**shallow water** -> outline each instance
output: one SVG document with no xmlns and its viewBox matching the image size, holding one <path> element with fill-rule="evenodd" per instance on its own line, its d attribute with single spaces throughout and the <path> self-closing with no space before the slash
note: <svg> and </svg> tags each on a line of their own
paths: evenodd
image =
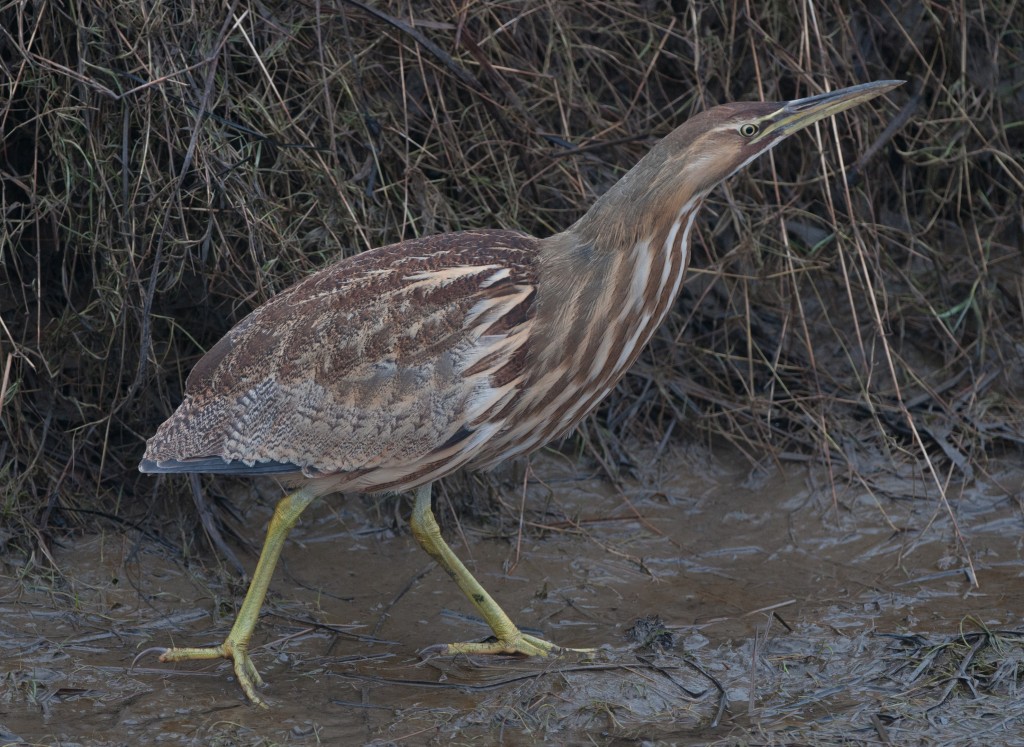
<svg viewBox="0 0 1024 747">
<path fill-rule="evenodd" d="M 1024 592 L 1022 556 L 1024 469 L 1004 463 L 959 496 L 953 507 L 981 586 L 974 588 L 948 514 L 917 483 L 890 478 L 882 492 L 831 486 L 819 470 L 793 466 L 756 474 L 734 459 L 692 448 L 654 462 L 642 478 L 619 491 L 556 454 L 535 457 L 525 527 L 510 521 L 501 533 L 466 523 L 445 532 L 456 550 L 517 622 L 564 646 L 601 648 L 596 653 L 545 660 L 434 658 L 423 661 L 416 652 L 434 643 L 484 638 L 488 633 L 459 592 L 405 533 L 395 534 L 368 501 L 328 499 L 310 508 L 287 545 L 253 642 L 254 661 L 266 680 L 267 710 L 246 704 L 226 662 L 163 665 L 151 654 L 130 666 L 137 653 L 151 646 L 216 644 L 225 637 L 245 589 L 233 574 L 220 568 L 187 567 L 151 540 L 120 534 L 91 535 L 54 550 L 60 574 L 47 577 L 8 564 L 0 581 L 0 650 L 4 675 L 0 691 L 0 743 L 187 744 L 447 743 L 452 740 L 530 744 L 546 739 L 572 743 L 648 739 L 670 743 L 818 743 L 1023 744 Z M 273 501 L 242 503 L 249 541 L 260 542 Z M 628 641 L 626 631 L 646 616 L 659 616 L 653 647 Z M 517 507 L 523 496 L 512 490 L 504 499 Z M 192 546 L 198 539 L 174 537 L 171 544 Z M 250 570 L 256 556 L 241 553 Z"/>
</svg>

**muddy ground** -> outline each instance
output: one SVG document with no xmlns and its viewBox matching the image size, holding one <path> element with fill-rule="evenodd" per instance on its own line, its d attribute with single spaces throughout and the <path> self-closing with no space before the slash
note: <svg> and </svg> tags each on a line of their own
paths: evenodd
<svg viewBox="0 0 1024 747">
<path fill-rule="evenodd" d="M 975 588 L 949 516 L 914 480 L 892 478 L 868 488 L 832 487 L 818 467 L 792 466 L 755 471 L 736 459 L 693 447 L 652 462 L 642 481 L 617 490 L 562 455 L 535 456 L 526 494 L 527 522 L 484 527 L 468 522 L 446 530 L 454 547 L 519 624 L 565 646 L 600 647 L 596 653 L 547 660 L 435 658 L 422 661 L 417 652 L 431 644 L 486 636 L 461 594 L 393 520 L 392 505 L 334 498 L 313 505 L 289 540 L 254 640 L 254 659 L 267 682 L 265 711 L 245 702 L 227 663 L 163 665 L 150 653 L 131 663 L 148 646 L 217 644 L 226 635 L 245 588 L 229 569 L 181 560 L 206 546 L 194 536 L 167 537 L 163 544 L 134 532 L 87 536 L 54 549 L 59 573 L 43 573 L 41 559 L 19 564 L 9 557 L 0 580 L 0 744 L 185 745 L 534 743 L 651 744 L 1024 744 L 1024 585 L 1022 581 L 1024 470 L 1017 462 L 996 463 L 953 503 L 981 586 Z M 237 504 L 247 538 L 260 543 L 278 490 L 271 482 L 249 489 L 240 482 Z M 516 507 L 523 496 L 511 488 L 506 500 Z M 256 556 L 240 552 L 250 570 Z"/>
</svg>

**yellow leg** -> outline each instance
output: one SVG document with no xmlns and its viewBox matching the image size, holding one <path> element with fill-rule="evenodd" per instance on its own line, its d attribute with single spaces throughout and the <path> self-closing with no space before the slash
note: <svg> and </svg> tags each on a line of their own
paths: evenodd
<svg viewBox="0 0 1024 747">
<path fill-rule="evenodd" d="M 309 488 L 303 488 L 283 498 L 278 504 L 268 528 L 267 536 L 247 593 L 233 626 L 225 641 L 219 646 L 196 648 L 174 648 L 166 650 L 159 658 L 163 662 L 225 658 L 233 660 L 235 674 L 245 694 L 252 703 L 267 707 L 257 694 L 255 688 L 264 684 L 248 654 L 248 645 L 254 629 L 274 571 L 287 535 L 296 523 L 301 513 L 315 497 Z"/>
<path fill-rule="evenodd" d="M 469 654 L 519 654 L 544 657 L 550 653 L 558 653 L 564 650 L 545 640 L 521 632 L 508 616 L 478 582 L 442 538 L 439 527 L 431 510 L 431 484 L 417 488 L 414 508 L 410 524 L 413 535 L 423 549 L 434 558 L 467 596 L 491 628 L 497 640 L 493 642 L 448 644 L 440 647 L 448 654 L 464 653 Z"/>
</svg>

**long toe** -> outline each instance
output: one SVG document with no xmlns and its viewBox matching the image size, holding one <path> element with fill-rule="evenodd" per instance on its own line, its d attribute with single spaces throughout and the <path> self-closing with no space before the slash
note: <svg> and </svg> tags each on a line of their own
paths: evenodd
<svg viewBox="0 0 1024 747">
<path fill-rule="evenodd" d="M 165 662 L 172 662 L 196 660 L 205 660 L 219 658 L 233 658 L 224 643 L 218 646 L 189 648 L 190 647 L 176 647 L 164 650 L 160 656 L 158 661 Z"/>
<path fill-rule="evenodd" d="M 257 695 L 256 688 L 264 686 L 264 682 L 248 654 L 246 646 L 238 644 L 229 639 L 219 646 L 192 648 L 185 647 L 166 649 L 158 659 L 162 662 L 174 662 L 223 658 L 231 660 L 238 682 L 249 701 L 256 705 L 266 708 L 267 704 Z"/>
<path fill-rule="evenodd" d="M 256 687 L 263 687 L 265 683 L 252 662 L 246 651 L 237 649 L 233 651 L 234 670 L 239 684 L 252 704 L 265 708 L 269 706 L 260 698 L 256 691 Z"/>
<path fill-rule="evenodd" d="M 482 642 L 468 642 L 445 644 L 428 648 L 427 653 L 435 652 L 451 655 L 457 654 L 478 655 L 504 655 L 517 654 L 527 656 L 543 657 L 569 652 L 588 653 L 591 649 L 571 649 L 560 647 L 542 638 L 516 631 L 516 633 L 506 638 L 497 638 Z"/>
</svg>

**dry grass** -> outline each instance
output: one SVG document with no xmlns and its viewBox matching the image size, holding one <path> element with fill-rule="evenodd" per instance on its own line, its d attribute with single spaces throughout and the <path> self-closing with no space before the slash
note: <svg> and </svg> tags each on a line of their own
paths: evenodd
<svg viewBox="0 0 1024 747">
<path fill-rule="evenodd" d="M 627 455 L 623 433 L 657 441 L 693 430 L 730 441 L 756 461 L 766 458 L 826 459 L 838 476 L 867 482 L 892 469 L 919 473 L 922 493 L 941 494 L 984 469 L 986 455 L 1024 444 L 1024 288 L 1022 230 L 1024 223 L 1024 10 L 1016 3 L 750 3 L 713 0 L 691 4 L 584 2 L 419 3 L 143 4 L 73 0 L 69 3 L 8 3 L 0 7 L 2 239 L 0 243 L 0 489 L 5 541 L 26 547 L 92 512 L 141 521 L 159 484 L 134 472 L 146 438 L 180 399 L 185 376 L 204 351 L 249 310 L 332 257 L 408 237 L 480 226 L 508 227 L 546 235 L 569 224 L 658 138 L 696 111 L 725 100 L 789 98 L 874 79 L 905 78 L 911 82 L 889 97 L 790 142 L 715 193 L 699 222 L 694 269 L 676 313 L 643 361 L 583 430 L 583 447 L 613 470 Z M 166 481 L 164 489 L 185 495 L 184 481 Z"/>
</svg>

